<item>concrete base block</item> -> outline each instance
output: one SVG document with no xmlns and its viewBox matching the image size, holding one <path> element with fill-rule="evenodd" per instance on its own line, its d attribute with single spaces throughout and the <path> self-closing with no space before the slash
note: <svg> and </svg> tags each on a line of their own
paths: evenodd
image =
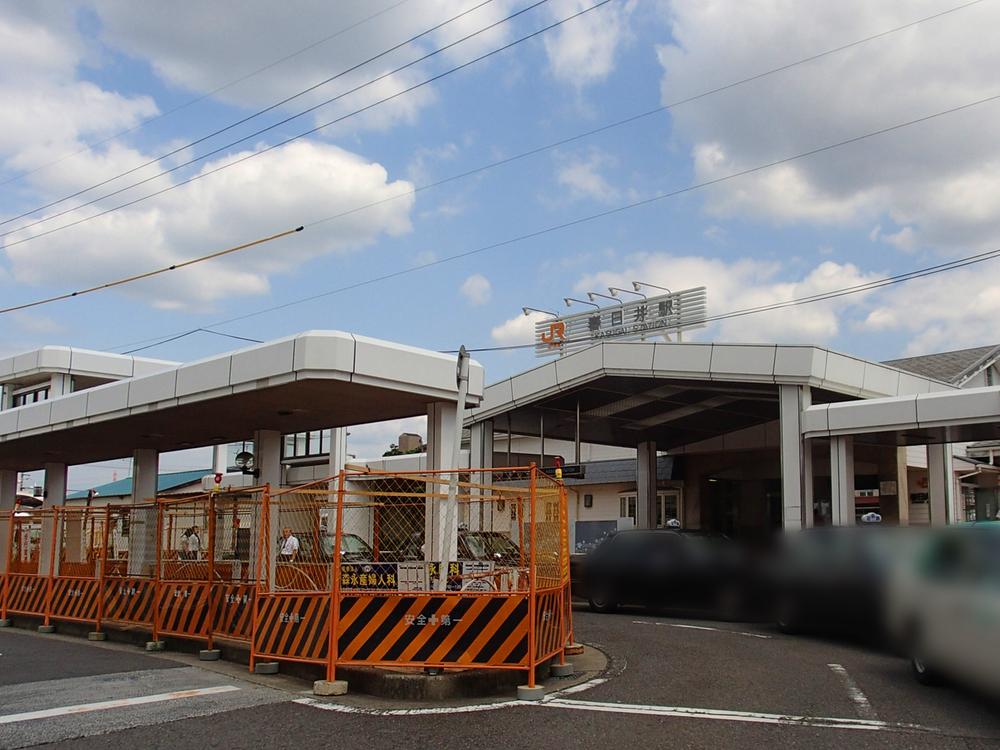
<svg viewBox="0 0 1000 750">
<path fill-rule="evenodd" d="M 348 683 L 344 680 L 335 680 L 331 681 L 325 680 L 316 680 L 313 686 L 313 693 L 318 696 L 336 696 L 348 694 Z"/>
<path fill-rule="evenodd" d="M 157 652 L 165 650 L 165 642 L 161 641 L 148 641 L 145 645 L 145 650 L 148 652 Z"/>
<path fill-rule="evenodd" d="M 11 627 L 13 622 L 9 619 L 0 619 L 0 628 L 4 628 Z"/>
<path fill-rule="evenodd" d="M 55 633 L 56 629 L 54 625 L 39 625 L 37 628 L 37 632 L 47 634 Z"/>
<path fill-rule="evenodd" d="M 99 632 L 95 631 L 93 632 L 89 632 L 87 635 L 89 641 L 106 641 L 106 634 L 103 632 Z"/>
<path fill-rule="evenodd" d="M 554 677 L 568 677 L 574 674 L 574 669 L 572 663 L 568 662 L 564 664 L 551 664 L 551 675 Z"/>
<path fill-rule="evenodd" d="M 279 673 L 279 662 L 259 662 L 255 664 L 254 671 L 255 674 L 266 675 L 271 675 Z"/>
<path fill-rule="evenodd" d="M 217 649 L 205 649 L 199 651 L 199 660 L 206 661 L 215 661 L 221 659 L 221 650 Z"/>
<path fill-rule="evenodd" d="M 518 700 L 527 701 L 541 701 L 545 695 L 545 689 L 541 686 L 530 687 L 526 685 L 517 686 L 517 696 Z"/>
<path fill-rule="evenodd" d="M 581 644 L 573 643 L 566 647 L 565 651 L 566 655 L 581 655 L 584 651 L 584 646 Z"/>
</svg>

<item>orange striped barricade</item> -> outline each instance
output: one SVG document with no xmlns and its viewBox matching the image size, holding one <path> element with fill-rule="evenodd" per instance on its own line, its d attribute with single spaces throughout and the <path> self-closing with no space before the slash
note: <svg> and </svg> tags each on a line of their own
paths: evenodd
<svg viewBox="0 0 1000 750">
<path fill-rule="evenodd" d="M 390 594 L 344 595 L 341 599 L 337 635 L 337 663 L 383 666 L 526 668 L 528 663 L 528 599 L 527 594 L 447 593 L 410 595 Z"/>
<path fill-rule="evenodd" d="M 212 525 L 212 611 L 211 630 L 213 637 L 220 637 L 249 643 L 252 639 L 253 611 L 257 587 L 256 582 L 263 494 L 263 488 L 250 488 L 242 490 L 214 493 Z"/>
<path fill-rule="evenodd" d="M 49 586 L 48 575 L 48 564 L 42 565 L 44 561 L 43 527 L 52 517 L 51 511 L 34 510 L 11 513 L 8 531 L 8 556 L 4 586 L 4 596 L 0 618 L 6 619 L 8 613 L 29 615 L 44 616 L 47 610 Z"/>
<path fill-rule="evenodd" d="M 157 565 L 155 605 L 155 630 L 157 636 L 164 635 L 208 641 L 211 648 L 212 586 L 212 569 L 214 562 L 212 533 L 214 528 L 212 494 L 172 498 L 166 496 L 158 500 L 158 524 Z"/>
<path fill-rule="evenodd" d="M 108 506 L 102 554 L 104 565 L 101 619 L 126 624 L 143 626 L 155 630 L 157 543 L 158 514 L 155 501 L 141 504 Z"/>
<path fill-rule="evenodd" d="M 103 584 L 101 580 L 106 521 L 109 514 L 104 508 L 63 508 L 55 508 L 58 556 L 51 584 L 50 617 L 59 620 L 99 623 L 101 618 Z"/>
</svg>

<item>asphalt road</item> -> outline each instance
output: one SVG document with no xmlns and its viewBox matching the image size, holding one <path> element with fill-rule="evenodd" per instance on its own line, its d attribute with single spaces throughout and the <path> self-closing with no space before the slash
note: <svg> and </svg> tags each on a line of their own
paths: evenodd
<svg viewBox="0 0 1000 750">
<path fill-rule="evenodd" d="M 441 707 L 396 716 L 354 700 L 347 706 L 310 699 L 305 685 L 285 678 L 255 678 L 250 682 L 239 668 L 216 667 L 216 672 L 135 651 L 0 630 L 0 747 L 116 748 L 238 748 L 381 747 L 444 750 L 526 747 L 606 748 L 622 741 L 638 747 L 913 748 L 1000 748 L 1000 711 L 997 706 L 955 687 L 925 688 L 914 683 L 904 661 L 859 645 L 806 637 L 790 637 L 760 626 L 655 617 L 639 610 L 610 616 L 576 612 L 577 639 L 599 646 L 611 658 L 605 681 L 574 692 L 551 693 L 543 704 L 520 704 L 507 698 L 492 704 Z M 65 713 L 65 707 L 88 707 L 87 713 Z M 107 701 L 132 701 L 107 707 L 89 705 Z"/>
</svg>

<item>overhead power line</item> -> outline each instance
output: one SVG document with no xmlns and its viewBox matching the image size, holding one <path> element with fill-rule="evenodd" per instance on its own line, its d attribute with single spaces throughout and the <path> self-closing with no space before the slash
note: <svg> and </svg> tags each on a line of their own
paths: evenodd
<svg viewBox="0 0 1000 750">
<path fill-rule="evenodd" d="M 297 50 L 225 83 L 205 93 L 143 120 L 128 128 L 104 138 L 85 144 L 77 150 L 23 172 L 0 182 L 0 186 L 19 181 L 26 177 L 56 165 L 66 160 L 136 131 L 154 122 L 158 121 L 244 82 L 287 61 L 303 54 L 365 24 L 411 1 L 412 0 L 398 0 L 398 1 L 358 21 Z"/>
<path fill-rule="evenodd" d="M 533 4 L 506 17 L 364 83 L 250 134 L 150 176 L 95 198 L 13 229 L 0 233 L 0 238 L 26 230 L 110 198 L 204 160 L 263 134 L 379 82 L 500 25 L 549 1 L 537 0 Z M 351 112 L 213 169 L 196 175 L 152 193 L 44 232 L 8 243 L 9 247 L 71 227 L 135 204 L 232 167 L 367 111 L 377 106 L 411 92 L 547 31 L 614 0 L 601 0 L 594 5 L 502 47 Z M 158 161 L 155 159 L 131 170 L 128 174 Z M 74 194 L 86 193 L 95 186 Z M 97 186 L 113 181 L 116 177 L 105 181 Z M 14 217 L 7 222 L 21 217 Z"/>
<path fill-rule="evenodd" d="M 261 340 L 233 335 L 205 328 L 196 328 L 156 343 L 121 352 L 123 354 L 133 354 L 158 346 L 191 336 L 198 333 L 206 333 L 253 343 L 265 343 Z"/>
<path fill-rule="evenodd" d="M 750 83 L 787 70 L 904 30 L 942 17 L 981 3 L 986 0 L 974 0 L 967 3 L 840 45 L 747 77 L 733 81 L 637 114 L 498 160 L 422 185 L 403 191 L 389 197 L 357 206 L 308 224 L 310 227 L 350 215 L 502 166 L 626 125 L 634 123 L 685 104 Z M 120 209 L 180 186 L 186 183 L 171 186 L 143 198 L 116 207 L 104 213 Z M 51 231 L 56 231 L 98 217 L 101 213 Z M 10 230 L 7 235 L 21 230 Z M 223 169 L 233 165 L 223 165 Z"/>
<path fill-rule="evenodd" d="M 482 0 L 478 4 L 369 58 L 232 123 L 111 177 L 58 199 L 15 216 L 0 221 L 0 225 L 4 225 L 59 204 L 108 184 L 191 148 L 241 125 L 322 87 L 420 39 L 433 32 L 494 1 Z M 191 165 L 233 146 L 256 137 L 381 80 L 438 53 L 443 50 L 437 50 L 411 63 L 371 80 L 337 96 L 279 121 L 238 140 L 127 186 L 71 208 L 61 211 L 0 235 L 0 237 L 35 226 L 113 196 Z M 536 5 L 549 1 L 539 0 Z M 526 12 L 530 7 L 514 15 Z M 511 16 L 496 24 L 509 20 Z"/>
<path fill-rule="evenodd" d="M 299 226 L 276 234 L 168 266 L 115 280 L 90 287 L 0 309 L 0 314 L 4 314 L 49 304 L 120 286 L 125 285 L 180 269 L 199 263 L 231 254 L 303 231 L 303 227 Z"/>
<path fill-rule="evenodd" d="M 789 308 L 871 291 L 876 289 L 942 273 L 1000 258 L 1000 248 L 967 256 L 940 264 L 874 280 L 860 284 L 770 304 L 735 310 L 724 313 L 706 317 L 704 322 L 709 323 Z M 537 347 L 536 343 L 528 343 L 488 347 L 466 348 L 471 352 L 484 352 L 518 350 Z M 583 338 L 562 342 L 567 344 L 578 343 L 585 343 L 592 340 Z M 457 353 L 457 350 L 449 350 L 444 353 Z M 627 341 L 618 343 L 645 343 Z"/>
<path fill-rule="evenodd" d="M 339 287 L 334 289 L 254 311 L 210 324 L 208 328 L 215 328 L 368 286 L 454 261 L 470 257 L 581 225 L 670 198 L 689 193 L 833 150 L 962 111 L 987 103 L 1000 100 L 1000 93 L 866 133 L 714 178 L 591 214 L 417 265 Z M 145 339 L 118 346 L 141 344 L 160 339 Z M 178 334 L 167 334 L 164 338 L 174 337 Z M 322 219 L 311 224 L 320 223 Z"/>
</svg>

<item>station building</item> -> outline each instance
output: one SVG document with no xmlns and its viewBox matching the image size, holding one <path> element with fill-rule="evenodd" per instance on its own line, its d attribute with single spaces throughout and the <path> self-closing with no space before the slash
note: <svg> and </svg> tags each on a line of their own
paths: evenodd
<svg viewBox="0 0 1000 750">
<path fill-rule="evenodd" d="M 811 346 L 604 341 L 486 386 L 484 369 L 473 362 L 465 413 L 466 440 L 458 469 L 536 464 L 552 467 L 557 457 L 582 468 L 582 477 L 568 476 L 571 547 L 582 551 L 613 529 L 625 526 L 658 527 L 675 518 L 684 526 L 749 539 L 816 525 L 854 525 L 866 513 L 877 512 L 885 524 L 941 524 L 996 516 L 999 468 L 986 461 L 963 456 L 965 443 L 989 446 L 1000 439 L 1000 346 L 878 363 Z M 130 456 L 136 469 L 120 499 L 142 500 L 158 493 L 158 454 L 198 446 L 218 446 L 212 473 L 227 470 L 226 444 L 252 445 L 256 463 L 254 475 L 225 474 L 225 485 L 263 483 L 286 487 L 334 475 L 346 462 L 344 428 L 353 425 L 427 414 L 426 453 L 351 462 L 395 470 L 445 468 L 451 459 L 458 408 L 453 357 L 340 332 L 309 332 L 186 364 L 50 346 L 0 361 L 4 408 L 0 413 L 0 513 L 13 509 L 17 472 L 44 469 L 46 505 L 87 502 L 66 492 L 67 466 Z M 210 474 L 201 480 L 204 490 L 214 485 Z"/>
</svg>

